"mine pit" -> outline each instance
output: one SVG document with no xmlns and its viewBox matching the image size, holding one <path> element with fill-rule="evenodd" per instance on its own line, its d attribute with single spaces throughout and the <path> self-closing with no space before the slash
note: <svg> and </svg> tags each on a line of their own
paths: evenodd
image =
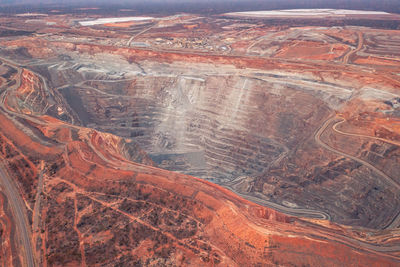
<svg viewBox="0 0 400 267">
<path fill-rule="evenodd" d="M 363 3 L 360 7 L 368 10 L 309 9 L 235 12 L 253 9 L 207 9 L 206 14 L 178 13 L 166 10 L 148 13 L 130 6 L 65 8 L 52 6 L 48 11 L 44 6 L 25 14 L 25 5 L 0 18 L 0 242 L 0 266 L 330 266 L 398 266 L 400 259 L 400 95 L 399 91 L 400 15 L 383 13 L 391 8 L 367 8 Z"/>
<path fill-rule="evenodd" d="M 80 86 L 66 87 L 60 90 L 70 108 L 74 111 L 75 119 L 85 126 L 116 134 L 133 140 L 144 149 L 158 166 L 168 170 L 177 171 L 219 183 L 224 183 L 243 175 L 250 176 L 263 173 L 274 160 L 287 151 L 287 144 L 272 137 L 275 133 L 267 129 L 267 114 L 275 111 L 271 106 L 265 116 L 256 111 L 257 101 L 261 102 L 261 98 L 268 98 L 261 90 L 263 86 L 272 86 L 252 78 L 230 76 L 220 77 L 211 75 L 194 77 L 177 75 L 173 77 L 160 75 L 155 77 L 148 75 L 125 81 L 88 80 Z M 253 123 L 259 124 L 261 128 L 259 133 L 252 132 Z M 279 102 L 282 97 L 277 95 L 270 95 L 271 101 Z M 293 126 L 289 124 L 281 126 L 283 132 Z M 222 84 L 230 87 L 221 90 Z"/>
<path fill-rule="evenodd" d="M 328 124 L 320 136 L 321 140 L 317 142 L 317 131 L 356 94 L 358 99 L 366 101 L 370 98 L 385 100 L 393 98 L 393 94 L 364 86 L 360 84 L 351 86 L 345 77 L 321 79 L 312 72 L 295 73 L 283 70 L 239 69 L 233 64 L 192 63 L 188 61 L 127 60 L 120 56 L 107 54 L 93 55 L 66 51 L 62 56 L 65 61 L 55 60 L 47 64 L 31 65 L 32 70 L 49 80 L 49 87 L 54 89 L 47 98 L 43 98 L 46 93 L 31 93 L 27 100 L 24 95 L 19 96 L 23 103 L 39 114 L 46 114 L 76 125 L 94 129 L 124 138 L 145 152 L 155 167 L 200 178 L 223 186 L 252 201 L 293 215 L 337 221 L 345 224 L 378 227 L 387 223 L 379 217 L 370 217 L 387 208 L 388 215 L 384 218 L 392 217 L 396 210 L 397 197 L 393 196 L 393 203 L 387 202 L 375 204 L 380 196 L 379 191 L 371 191 L 371 187 L 390 188 L 390 182 L 362 165 L 343 160 L 341 156 L 365 146 L 359 157 L 368 161 L 374 160 L 368 148 L 369 143 L 356 142 L 346 145 L 347 136 L 341 136 L 332 131 L 333 123 Z M 354 200 L 351 192 L 341 186 L 352 173 L 352 187 L 361 191 L 360 198 Z M 133 146 L 125 156 L 129 159 L 139 158 Z M 327 152 L 320 148 L 322 143 L 339 148 Z M 18 102 L 10 98 L 8 104 L 18 109 Z M 321 154 L 312 161 L 304 160 L 314 154 Z M 345 200 L 340 203 L 331 201 L 338 197 Z M 328 189 L 319 185 L 330 181 Z M 398 170 L 392 167 L 389 178 Z M 337 163 L 327 165 L 326 158 Z M 367 202 L 362 196 L 371 195 Z M 348 206 L 349 201 L 354 201 L 354 205 Z"/>
<path fill-rule="evenodd" d="M 397 53 L 398 47 L 389 31 L 378 37 L 376 31 L 357 30 L 353 27 L 288 27 L 281 30 L 268 26 L 261 30 L 254 24 L 234 20 L 216 19 L 219 29 L 213 29 L 208 18 L 189 18 L 190 22 L 216 33 L 219 37 L 201 38 L 184 34 L 189 29 L 178 26 L 163 26 L 147 23 L 124 28 L 124 38 L 105 38 L 102 33 L 108 25 L 85 27 L 85 31 L 93 31 L 89 37 L 78 34 L 44 35 L 34 41 L 22 40 L 16 47 L 12 40 L 5 49 L 0 49 L 0 57 L 14 57 L 15 63 L 5 60 L 1 66 L 3 78 L 11 88 L 4 93 L 4 104 L 8 109 L 26 116 L 49 116 L 88 130 L 68 136 L 62 131 L 63 139 L 86 135 L 91 131 L 98 131 L 102 137 L 94 138 L 82 151 L 102 151 L 106 136 L 115 135 L 121 141 L 108 141 L 106 148 L 121 154 L 112 163 L 115 168 L 124 168 L 120 159 L 149 164 L 163 170 L 184 174 L 218 184 L 253 202 L 291 215 L 332 221 L 350 225 L 378 228 L 392 227 L 397 221 L 399 197 L 395 194 L 398 169 L 396 161 L 398 154 L 396 128 L 387 128 L 389 124 L 385 119 L 398 116 L 398 104 L 392 101 L 398 96 L 393 77 L 383 78 L 379 74 L 383 65 L 373 72 L 366 68 L 364 73 L 358 73 L 361 66 L 352 64 L 358 60 L 364 60 L 369 47 L 394 47 Z M 246 29 L 241 36 L 248 46 L 233 43 L 235 29 Z M 223 54 L 200 52 L 205 47 L 228 47 Z M 39 136 L 30 136 L 44 145 L 48 142 Z M 107 155 L 98 155 L 103 163 L 110 159 Z M 375 126 L 373 121 L 386 122 L 384 127 Z M 391 71 L 395 62 L 385 58 Z M 371 126 L 356 126 L 367 121 Z M 31 128 L 25 127 L 28 133 L 35 135 Z M 394 146 L 383 146 L 382 140 Z M 84 172 L 92 172 L 94 164 Z M 383 202 L 382 191 L 387 192 Z M 146 43 L 146 48 L 136 46 Z M 319 49 L 311 49 L 315 43 Z"/>
</svg>

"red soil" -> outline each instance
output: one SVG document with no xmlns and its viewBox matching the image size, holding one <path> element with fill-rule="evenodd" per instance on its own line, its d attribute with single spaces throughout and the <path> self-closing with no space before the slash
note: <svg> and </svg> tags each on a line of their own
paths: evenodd
<svg viewBox="0 0 400 267">
<path fill-rule="evenodd" d="M 108 252 L 118 234 L 118 228 L 112 227 L 93 234 L 83 229 L 83 218 L 89 216 L 93 222 L 89 225 L 95 225 L 96 211 L 95 206 L 107 208 L 101 216 L 120 216 L 119 225 L 123 226 L 132 221 L 151 231 L 157 231 L 166 238 L 167 243 L 161 246 L 167 252 L 166 257 L 175 264 L 213 266 L 218 263 L 222 266 L 287 265 L 342 266 L 349 263 L 360 266 L 395 266 L 398 262 L 389 256 L 363 249 L 358 244 L 356 236 L 353 242 L 343 237 L 353 237 L 352 232 L 332 224 L 324 224 L 317 221 L 312 223 L 291 217 L 250 202 L 219 186 L 206 181 L 140 164 L 122 160 L 120 166 L 116 166 L 117 161 L 113 157 L 118 156 L 123 159 L 116 149 L 119 138 L 83 128 L 71 127 L 57 120 L 47 117 L 40 118 L 46 126 L 37 126 L 49 138 L 62 143 L 64 148 L 48 148 L 36 142 L 16 127 L 10 119 L 0 113 L 1 124 L 0 132 L 7 135 L 6 143 L 15 146 L 15 150 L 26 157 L 28 165 L 23 168 L 35 172 L 37 168 L 31 158 L 47 158 L 47 168 L 53 170 L 45 174 L 45 183 L 46 201 L 42 202 L 42 219 L 44 223 L 44 235 L 40 235 L 44 243 L 55 244 L 54 233 L 72 247 L 64 248 L 52 245 L 50 250 L 42 248 L 48 265 L 65 265 L 77 264 L 84 260 L 89 264 L 93 259 L 89 248 L 102 244 Z M 161 221 L 157 223 L 147 219 L 146 213 L 151 211 L 161 218 L 165 212 L 180 214 L 197 222 L 197 229 L 190 232 L 191 238 L 182 237 L 169 226 Z M 58 206 L 67 208 L 74 200 L 77 207 L 82 205 L 80 199 L 84 196 L 91 204 L 85 205 L 83 210 L 70 207 L 77 217 L 74 223 L 67 220 L 64 224 L 54 224 L 53 213 L 59 214 L 51 199 L 54 197 Z M 141 195 L 147 195 L 145 199 L 139 198 L 135 200 L 160 207 L 152 211 L 141 210 L 132 212 L 111 199 L 135 199 L 130 196 L 139 186 Z M 154 260 L 154 246 L 160 242 L 150 236 L 142 237 L 141 243 L 132 252 L 140 261 Z M 79 242 L 73 245 L 71 231 L 77 233 Z M 115 247 L 118 257 L 124 256 L 122 247 Z M 79 251 L 79 257 L 66 256 L 74 250 Z M 67 132 L 78 130 L 78 139 Z M 21 184 L 28 194 L 32 190 Z M 115 187 L 119 184 L 130 184 L 130 186 Z M 116 196 L 112 192 L 120 188 Z M 113 255 L 105 252 L 108 259 Z"/>
</svg>

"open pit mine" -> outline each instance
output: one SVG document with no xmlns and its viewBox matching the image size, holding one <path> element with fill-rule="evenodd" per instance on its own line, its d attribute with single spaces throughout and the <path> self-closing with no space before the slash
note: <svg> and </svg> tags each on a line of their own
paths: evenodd
<svg viewBox="0 0 400 267">
<path fill-rule="evenodd" d="M 170 15 L 139 14 L 125 9 L 126 17 L 109 18 L 105 12 L 89 13 L 81 9 L 74 14 L 51 9 L 44 13 L 4 14 L 0 15 L 0 266 L 369 266 L 400 266 L 400 15 L 378 12 L 363 12 L 340 10 L 297 10 L 196 15 L 186 13 Z"/>
</svg>

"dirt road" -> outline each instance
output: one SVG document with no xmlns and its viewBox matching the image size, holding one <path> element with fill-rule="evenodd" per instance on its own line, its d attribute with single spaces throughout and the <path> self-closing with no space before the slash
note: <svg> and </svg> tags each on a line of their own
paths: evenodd
<svg viewBox="0 0 400 267">
<path fill-rule="evenodd" d="M 24 203 L 18 191 L 13 182 L 5 171 L 5 167 L 1 161 L 0 166 L 0 183 L 2 187 L 4 194 L 6 195 L 10 205 L 16 226 L 17 232 L 22 243 L 25 263 L 23 264 L 29 267 L 34 267 L 35 265 L 32 246 L 31 241 L 30 228 L 28 224 L 28 219 L 27 217 Z"/>
<path fill-rule="evenodd" d="M 394 187 L 398 190 L 400 190 L 400 185 L 390 177 L 369 163 L 359 158 L 355 157 L 329 146 L 322 141 L 321 140 L 321 136 L 328 126 L 334 122 L 339 118 L 335 117 L 332 117 L 325 121 L 325 122 L 319 129 L 316 133 L 314 137 L 315 140 L 317 144 L 328 150 L 332 152 L 340 155 L 344 157 L 349 158 L 365 166 L 373 171 L 383 178 Z M 383 228 L 388 229 L 390 229 L 397 228 L 399 223 L 400 223 L 400 213 L 390 222 L 391 223 Z"/>
<path fill-rule="evenodd" d="M 360 32 L 358 32 L 358 44 L 356 48 L 356 49 L 353 50 L 353 49 L 348 52 L 343 58 L 343 63 L 348 65 L 350 56 L 356 53 L 362 49 L 364 42 L 364 38 L 362 33 Z"/>
</svg>

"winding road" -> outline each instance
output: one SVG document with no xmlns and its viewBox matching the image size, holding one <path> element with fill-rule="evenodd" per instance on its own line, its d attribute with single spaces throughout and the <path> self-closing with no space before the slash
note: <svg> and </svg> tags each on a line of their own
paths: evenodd
<svg viewBox="0 0 400 267">
<path fill-rule="evenodd" d="M 283 213 L 294 216 L 311 218 L 315 219 L 330 220 L 330 215 L 324 212 L 315 210 L 296 208 L 292 208 L 288 207 L 272 202 L 256 197 L 251 195 L 243 194 L 235 190 L 231 187 L 226 185 L 222 185 L 227 188 L 237 195 L 257 204 L 271 208 Z"/>
<path fill-rule="evenodd" d="M 319 129 L 316 133 L 314 137 L 317 144 L 330 151 L 340 155 L 351 159 L 367 167 L 375 172 L 385 179 L 388 182 L 397 189 L 400 190 L 400 185 L 390 177 L 369 163 L 363 160 L 338 150 L 328 145 L 321 141 L 321 136 L 326 129 L 329 125 L 337 120 L 337 117 L 332 117 L 326 121 L 325 122 Z"/>
<path fill-rule="evenodd" d="M 363 160 L 338 150 L 326 144 L 321 140 L 321 136 L 329 126 L 333 123 L 338 119 L 342 120 L 337 122 L 332 126 L 332 130 L 341 134 L 352 136 L 373 138 L 374 139 L 398 145 L 398 143 L 388 140 L 381 138 L 348 133 L 343 132 L 337 129 L 337 125 L 338 126 L 346 121 L 342 118 L 338 117 L 331 117 L 323 123 L 323 124 L 317 131 L 314 136 L 316 143 L 322 147 L 332 152 L 340 155 L 344 157 L 349 158 L 365 166 L 373 171 L 388 181 L 391 185 L 400 190 L 400 185 L 390 177 L 369 163 Z M 289 215 L 304 217 L 314 218 L 319 219 L 330 220 L 330 216 L 326 213 L 321 211 L 307 209 L 295 208 L 288 207 L 272 202 L 251 195 L 243 194 L 235 190 L 232 186 L 224 184 L 224 187 L 226 187 L 236 194 L 255 203 L 272 208 Z M 393 229 L 398 227 L 400 223 L 400 213 L 384 228 L 385 229 Z M 377 250 L 377 246 L 370 246 L 375 250 Z M 284 157 L 287 154 L 283 153 Z"/>
<path fill-rule="evenodd" d="M 30 228 L 26 211 L 26 207 L 22 198 L 16 186 L 13 181 L 5 170 L 7 170 L 2 159 L 0 162 L 0 183 L 2 187 L 4 193 L 9 201 L 11 210 L 15 220 L 17 232 L 22 243 L 24 256 L 25 261 L 24 266 L 32 267 L 36 266 L 34 258 Z M 19 87 L 21 82 L 20 80 L 21 74 L 21 70 L 18 66 L 7 60 L 0 58 L 4 62 L 18 69 L 17 80 L 16 84 L 12 87 L 7 89 L 8 90 Z M 4 98 L 6 94 L 2 94 L 2 98 L 0 104 L 3 108 Z"/>
<path fill-rule="evenodd" d="M 350 56 L 351 56 L 361 50 L 363 46 L 364 40 L 363 34 L 361 32 L 357 32 L 358 38 L 358 44 L 356 48 L 356 49 L 353 50 L 353 49 L 348 52 L 343 58 L 343 63 L 348 65 Z"/>
<path fill-rule="evenodd" d="M 140 35 L 150 30 L 158 25 L 158 23 L 155 24 L 149 27 L 134 35 L 128 40 L 127 45 L 129 48 L 131 44 L 134 39 Z"/>
<path fill-rule="evenodd" d="M 386 139 L 378 137 L 365 135 L 360 134 L 356 134 L 345 132 L 344 132 L 341 130 L 337 129 L 337 127 L 347 121 L 344 118 L 338 117 L 342 119 L 342 121 L 340 121 L 334 124 L 332 128 L 335 132 L 345 135 L 358 137 L 367 138 L 373 139 L 388 143 L 398 146 L 400 146 L 400 142 Z"/>
<path fill-rule="evenodd" d="M 30 229 L 26 212 L 26 208 L 20 194 L 17 189 L 12 180 L 9 176 L 5 171 L 5 167 L 3 162 L 0 162 L 0 183 L 9 202 L 16 224 L 17 231 L 22 242 L 23 250 L 25 261 L 26 266 L 30 267 L 34 267 L 35 263 L 33 254 L 33 250 L 31 242 L 31 238 Z"/>
<path fill-rule="evenodd" d="M 286 206 L 273 202 L 263 199 L 263 198 L 247 194 L 240 193 L 239 191 L 235 190 L 234 185 L 240 183 L 241 178 L 240 180 L 235 180 L 229 183 L 221 184 L 227 188 L 231 191 L 240 196 L 257 204 L 271 208 L 283 213 L 294 216 L 312 218 L 314 219 L 331 220 L 331 218 L 329 214 L 325 212 L 321 211 L 301 208 L 294 208 Z M 284 150 L 279 157 L 272 162 L 265 171 L 269 170 L 273 166 L 277 165 L 281 161 L 287 156 L 289 152 L 288 148 L 284 146 Z"/>
<path fill-rule="evenodd" d="M 334 116 L 325 121 L 325 123 L 319 128 L 314 137 L 316 143 L 322 147 L 332 152 L 340 155 L 344 157 L 349 158 L 365 166 L 373 171 L 386 180 L 390 184 L 398 190 L 400 190 L 400 184 L 399 184 L 386 174 L 369 163 L 363 160 L 343 152 L 336 149 L 328 145 L 321 140 L 321 136 L 327 128 L 330 125 L 336 121 L 339 117 Z M 400 213 L 398 213 L 396 217 L 388 225 L 383 228 L 385 229 L 393 229 L 399 227 L 400 217 Z M 335 123 L 336 127 L 338 123 L 343 123 L 343 120 Z M 360 136 L 355 134 L 350 134 L 344 133 L 347 135 L 351 135 Z M 342 133 L 336 130 L 335 130 L 334 126 L 332 127 L 337 133 Z"/>
</svg>

